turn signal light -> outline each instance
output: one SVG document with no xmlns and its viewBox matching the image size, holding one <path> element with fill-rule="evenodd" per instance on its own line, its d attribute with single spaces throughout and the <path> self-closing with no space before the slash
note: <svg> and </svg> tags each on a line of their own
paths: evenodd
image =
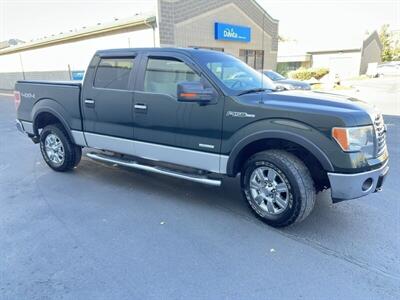
<svg viewBox="0 0 400 300">
<path fill-rule="evenodd" d="M 181 93 L 180 96 L 186 98 L 193 98 L 197 96 L 197 94 L 195 93 Z"/>
<path fill-rule="evenodd" d="M 346 128 L 338 128 L 336 127 L 332 129 L 332 135 L 333 137 L 338 143 L 344 151 L 348 151 L 349 149 L 349 145 L 348 130 L 347 132 Z"/>
</svg>

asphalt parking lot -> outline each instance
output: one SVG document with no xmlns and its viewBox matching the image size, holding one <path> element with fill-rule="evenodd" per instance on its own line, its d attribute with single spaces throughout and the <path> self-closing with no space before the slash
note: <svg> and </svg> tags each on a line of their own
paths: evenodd
<svg viewBox="0 0 400 300">
<path fill-rule="evenodd" d="M 14 125 L 15 111 L 12 97 L 0 95 L 0 299 L 265 299 L 398 299 L 400 295 L 400 232 L 399 163 L 400 115 L 385 115 L 389 134 L 388 145 L 391 156 L 391 170 L 382 193 L 363 198 L 332 205 L 329 192 L 320 193 L 314 211 L 304 222 L 288 228 L 277 230 L 269 227 L 254 217 L 241 197 L 236 179 L 225 180 L 220 189 L 138 171 L 133 171 L 92 161 L 84 157 L 77 169 L 69 173 L 56 173 L 46 166 L 41 157 L 39 147 L 17 132 Z M 398 93 L 394 93 L 390 101 L 398 107 Z"/>
</svg>

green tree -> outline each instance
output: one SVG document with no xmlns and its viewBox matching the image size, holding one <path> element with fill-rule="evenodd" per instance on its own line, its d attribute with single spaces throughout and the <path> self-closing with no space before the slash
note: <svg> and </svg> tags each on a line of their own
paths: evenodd
<svg viewBox="0 0 400 300">
<path fill-rule="evenodd" d="M 400 46 L 398 42 L 399 41 L 395 41 L 392 33 L 389 28 L 389 24 L 385 24 L 381 27 L 379 35 L 380 36 L 380 40 L 383 46 L 383 48 L 381 56 L 383 62 L 389 61 L 398 60 L 400 59 Z"/>
</svg>

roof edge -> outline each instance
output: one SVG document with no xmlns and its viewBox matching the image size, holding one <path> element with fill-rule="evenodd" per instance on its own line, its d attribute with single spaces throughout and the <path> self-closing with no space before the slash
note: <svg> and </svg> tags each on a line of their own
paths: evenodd
<svg viewBox="0 0 400 300">
<path fill-rule="evenodd" d="M 341 52 L 346 53 L 353 52 L 357 52 L 362 50 L 361 47 L 359 48 L 341 49 L 332 49 L 316 51 L 308 51 L 305 53 L 310 54 L 325 54 Z"/>
<path fill-rule="evenodd" d="M 123 20 L 112 25 L 108 24 L 88 28 L 85 30 L 77 32 L 62 34 L 57 37 L 49 38 L 43 40 L 21 44 L 15 47 L 10 47 L 0 50 L 0 56 L 8 54 L 22 52 L 20 51 L 35 49 L 50 45 L 56 44 L 62 42 L 68 41 L 72 41 L 93 35 L 97 35 L 137 26 L 144 25 L 152 24 L 156 22 L 156 15 L 148 15 L 142 18 Z"/>
<path fill-rule="evenodd" d="M 273 22 L 279 24 L 279 20 L 274 18 L 269 14 L 268 13 L 256 0 L 251 0 L 251 2 L 255 4 L 263 13 L 265 15 Z"/>
</svg>

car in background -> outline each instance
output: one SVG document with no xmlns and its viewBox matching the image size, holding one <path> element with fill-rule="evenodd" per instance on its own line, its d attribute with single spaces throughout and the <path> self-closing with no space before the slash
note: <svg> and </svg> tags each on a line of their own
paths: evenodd
<svg viewBox="0 0 400 300">
<path fill-rule="evenodd" d="M 385 76 L 400 76 L 400 62 L 398 61 L 393 61 L 395 62 L 390 62 L 381 64 L 377 66 L 377 70 L 376 72 L 378 77 Z"/>
<path fill-rule="evenodd" d="M 262 70 L 261 72 L 274 82 L 275 84 L 278 88 L 280 87 L 287 90 L 311 90 L 311 85 L 308 83 L 302 81 L 289 79 L 274 71 L 270 70 Z"/>
</svg>

